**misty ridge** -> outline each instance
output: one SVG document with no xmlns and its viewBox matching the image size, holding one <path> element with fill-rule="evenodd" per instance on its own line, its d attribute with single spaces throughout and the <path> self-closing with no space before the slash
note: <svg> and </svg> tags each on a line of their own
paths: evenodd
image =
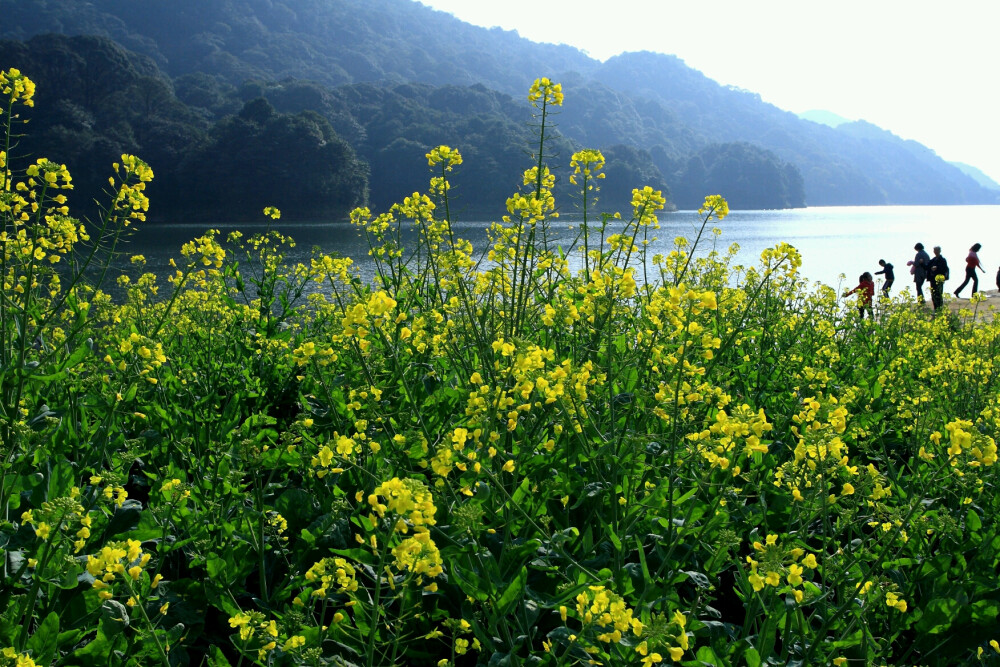
<svg viewBox="0 0 1000 667">
<path fill-rule="evenodd" d="M 601 149 L 608 160 L 599 204 L 609 210 L 623 207 L 635 186 L 661 188 L 675 208 L 696 208 L 707 194 L 722 193 L 737 210 L 831 205 L 936 204 L 998 204 L 1000 192 L 965 166 L 946 163 L 929 148 L 862 121 L 828 125 L 803 119 L 764 102 L 754 93 L 717 84 L 673 56 L 645 52 L 621 54 L 602 63 L 571 47 L 533 43 L 508 30 L 478 28 L 409 0 L 245 0 L 149 0 L 139 3 L 116 0 L 0 0 L 0 67 L 17 67 L 38 84 L 37 103 L 18 152 L 65 161 L 74 176 L 77 207 L 100 197 L 111 164 L 124 152 L 139 155 L 153 167 L 151 221 L 258 221 L 263 206 L 277 205 L 290 220 L 336 220 L 361 203 L 382 211 L 402 197 L 426 187 L 426 152 L 435 145 L 452 144 L 466 159 L 452 179 L 459 214 L 497 213 L 515 187 L 532 133 L 530 109 L 522 94 L 532 80 L 545 75 L 563 84 L 567 102 L 555 120 L 559 137 L 552 142 L 557 166 L 582 146 Z"/>
</svg>

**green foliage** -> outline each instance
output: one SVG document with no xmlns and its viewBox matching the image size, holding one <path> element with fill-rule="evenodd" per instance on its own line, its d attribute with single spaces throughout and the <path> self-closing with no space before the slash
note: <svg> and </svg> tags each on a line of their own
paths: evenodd
<svg viewBox="0 0 1000 667">
<path fill-rule="evenodd" d="M 468 159 L 447 145 L 428 150 L 431 184 L 380 215 L 359 207 L 351 218 L 368 238 L 377 275 L 362 283 L 349 259 L 316 254 L 308 263 L 288 265 L 283 257 L 293 241 L 274 231 L 249 237 L 208 232 L 181 246 L 167 278 L 147 273 L 140 255 L 118 279 L 120 300 L 100 289 L 107 258 L 145 217 L 150 166 L 127 153 L 114 162 L 110 196 L 93 235 L 69 214 L 70 174 L 59 162 L 7 160 L 35 90 L 29 79 L 12 70 L 2 73 L 4 138 L 0 200 L 0 556 L 0 663 L 5 664 L 241 665 L 658 664 L 996 664 L 1000 538 L 996 436 L 1000 433 L 1000 323 L 928 316 L 908 302 L 881 302 L 877 321 L 863 320 L 828 287 L 804 284 L 796 249 L 782 243 L 764 252 L 755 267 L 734 266 L 734 252 L 696 252 L 711 222 L 726 217 L 729 204 L 718 194 L 704 198 L 696 240 L 678 239 L 667 256 L 646 253 L 666 198 L 650 186 L 634 190 L 625 216 L 593 212 L 608 160 L 597 150 L 574 151 L 568 165 L 582 219 L 572 243 L 552 243 L 558 214 L 547 131 L 564 98 L 561 86 L 540 78 L 529 91 L 535 133 L 530 162 L 481 256 L 454 232 L 450 181 Z M 263 101 L 231 120 L 250 132 L 283 117 Z"/>
<path fill-rule="evenodd" d="M 352 148 L 337 135 L 326 119 L 314 112 L 280 114 L 262 97 L 245 104 L 236 116 L 228 116 L 213 126 L 204 142 L 186 154 L 177 167 L 176 179 L 178 190 L 185 193 L 178 206 L 167 206 L 171 218 L 205 221 L 250 219 L 269 203 L 281 203 L 287 215 L 290 208 L 293 218 L 312 220 L 337 219 L 345 216 L 347 211 L 367 201 L 367 167 L 356 158 Z M 234 193 L 239 193 L 235 199 L 218 199 L 217 180 L 222 169 Z"/>
</svg>

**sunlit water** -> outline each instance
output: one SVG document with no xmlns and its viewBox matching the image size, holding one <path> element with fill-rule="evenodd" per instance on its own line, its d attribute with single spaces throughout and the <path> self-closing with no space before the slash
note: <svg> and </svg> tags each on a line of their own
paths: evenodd
<svg viewBox="0 0 1000 667">
<path fill-rule="evenodd" d="M 698 252 L 707 252 L 715 242 L 721 250 L 736 242 L 740 246 L 738 262 L 745 265 L 757 264 L 761 251 L 784 240 L 800 250 L 803 260 L 801 273 L 811 281 L 820 281 L 833 286 L 856 284 L 858 275 L 865 271 L 878 272 L 880 257 L 896 266 L 894 293 L 913 288 L 906 262 L 914 257 L 913 244 L 921 241 L 929 251 L 938 244 L 951 267 L 951 290 L 958 285 L 964 274 L 964 259 L 970 246 L 978 241 L 983 247 L 979 254 L 987 273 L 980 275 L 981 289 L 993 288 L 1000 257 L 1000 206 L 901 206 L 897 207 L 821 207 L 793 210 L 733 211 L 722 223 L 715 223 L 723 232 L 717 240 L 707 231 Z M 346 223 L 281 224 L 279 230 L 295 239 L 297 246 L 288 258 L 292 261 L 307 261 L 313 247 L 353 258 L 364 278 L 370 278 L 373 271 L 366 243 L 357 230 Z M 149 270 L 166 274 L 171 256 L 179 260 L 180 245 L 206 231 L 206 225 L 177 224 L 168 226 L 146 226 L 134 235 L 126 251 L 145 255 Z M 661 215 L 661 227 L 650 253 L 669 252 L 677 235 L 694 239 L 701 221 L 695 211 L 682 211 Z M 489 246 L 486 231 L 489 221 L 458 221 L 453 225 L 456 235 L 469 240 L 477 251 Z M 562 217 L 553 223 L 565 244 L 575 236 L 568 228 L 576 222 Z M 265 230 L 266 226 L 239 225 L 245 235 Z M 219 225 L 224 234 L 236 227 Z"/>
</svg>

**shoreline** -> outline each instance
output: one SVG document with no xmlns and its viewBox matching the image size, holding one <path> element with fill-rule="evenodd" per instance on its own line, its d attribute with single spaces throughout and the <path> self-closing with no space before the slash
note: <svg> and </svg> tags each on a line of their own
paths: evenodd
<svg viewBox="0 0 1000 667">
<path fill-rule="evenodd" d="M 944 307 L 958 316 L 963 310 L 971 311 L 977 321 L 988 321 L 994 319 L 1000 307 L 1000 290 L 994 289 L 982 289 L 978 292 L 987 296 L 986 300 L 975 305 L 971 301 L 971 291 L 967 296 L 957 297 L 950 291 L 946 291 L 944 295 Z M 929 297 L 924 304 L 925 309 L 933 310 Z"/>
</svg>

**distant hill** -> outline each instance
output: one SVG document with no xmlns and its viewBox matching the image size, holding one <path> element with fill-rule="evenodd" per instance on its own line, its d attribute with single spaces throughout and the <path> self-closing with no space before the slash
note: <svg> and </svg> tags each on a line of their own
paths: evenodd
<svg viewBox="0 0 1000 667">
<path fill-rule="evenodd" d="M 835 113 L 823 110 L 809 110 L 798 114 L 799 118 L 835 128 L 845 123 L 851 122 L 850 120 Z"/>
<path fill-rule="evenodd" d="M 889 132 L 853 132 L 845 129 L 855 123 L 832 128 L 800 119 L 796 115 L 763 102 L 757 94 L 741 89 L 720 86 L 673 56 L 644 52 L 625 54 L 609 59 L 595 73 L 596 77 L 610 87 L 658 100 L 678 114 L 681 120 L 708 141 L 726 142 L 741 141 L 762 146 L 799 169 L 804 180 L 806 200 L 809 205 L 950 204 L 997 203 L 997 194 L 987 190 L 916 142 L 903 142 Z M 928 177 L 936 180 L 928 190 Z M 910 170 L 915 161 L 920 169 Z"/>
<path fill-rule="evenodd" d="M 490 160 L 495 148 L 505 155 L 525 114 L 523 96 L 533 78 L 550 75 L 564 83 L 568 101 L 557 121 L 568 146 L 591 146 L 615 152 L 623 173 L 664 183 L 677 204 L 686 207 L 712 191 L 729 195 L 733 208 L 768 208 L 844 204 L 937 204 L 998 203 L 1000 194 L 940 158 L 927 148 L 873 127 L 847 123 L 832 128 L 809 121 L 765 103 L 750 91 L 721 86 L 672 56 L 644 52 L 624 54 L 602 63 L 571 47 L 533 43 L 508 30 L 478 28 L 409 0 L 143 0 L 0 0 L 0 37 L 22 41 L 49 31 L 105 36 L 154 63 L 172 86 L 178 100 L 210 126 L 261 93 L 278 110 L 319 112 L 371 167 L 369 186 L 373 202 L 391 201 L 405 193 L 402 172 L 420 168 L 419 160 L 402 163 L 388 156 L 413 156 L 446 138 L 462 149 L 462 119 L 478 117 L 504 131 L 471 134 L 486 164 L 479 176 L 510 189 L 507 158 Z M 280 91 L 285 84 L 309 93 L 291 101 Z M 468 196 L 487 196 L 483 189 L 467 188 Z M 388 106 L 376 109 L 366 95 Z"/>
<path fill-rule="evenodd" d="M 960 162 L 951 161 L 950 164 L 972 178 L 983 187 L 992 190 L 1000 191 L 1000 185 L 995 181 L 979 169 L 973 166 Z"/>
</svg>

